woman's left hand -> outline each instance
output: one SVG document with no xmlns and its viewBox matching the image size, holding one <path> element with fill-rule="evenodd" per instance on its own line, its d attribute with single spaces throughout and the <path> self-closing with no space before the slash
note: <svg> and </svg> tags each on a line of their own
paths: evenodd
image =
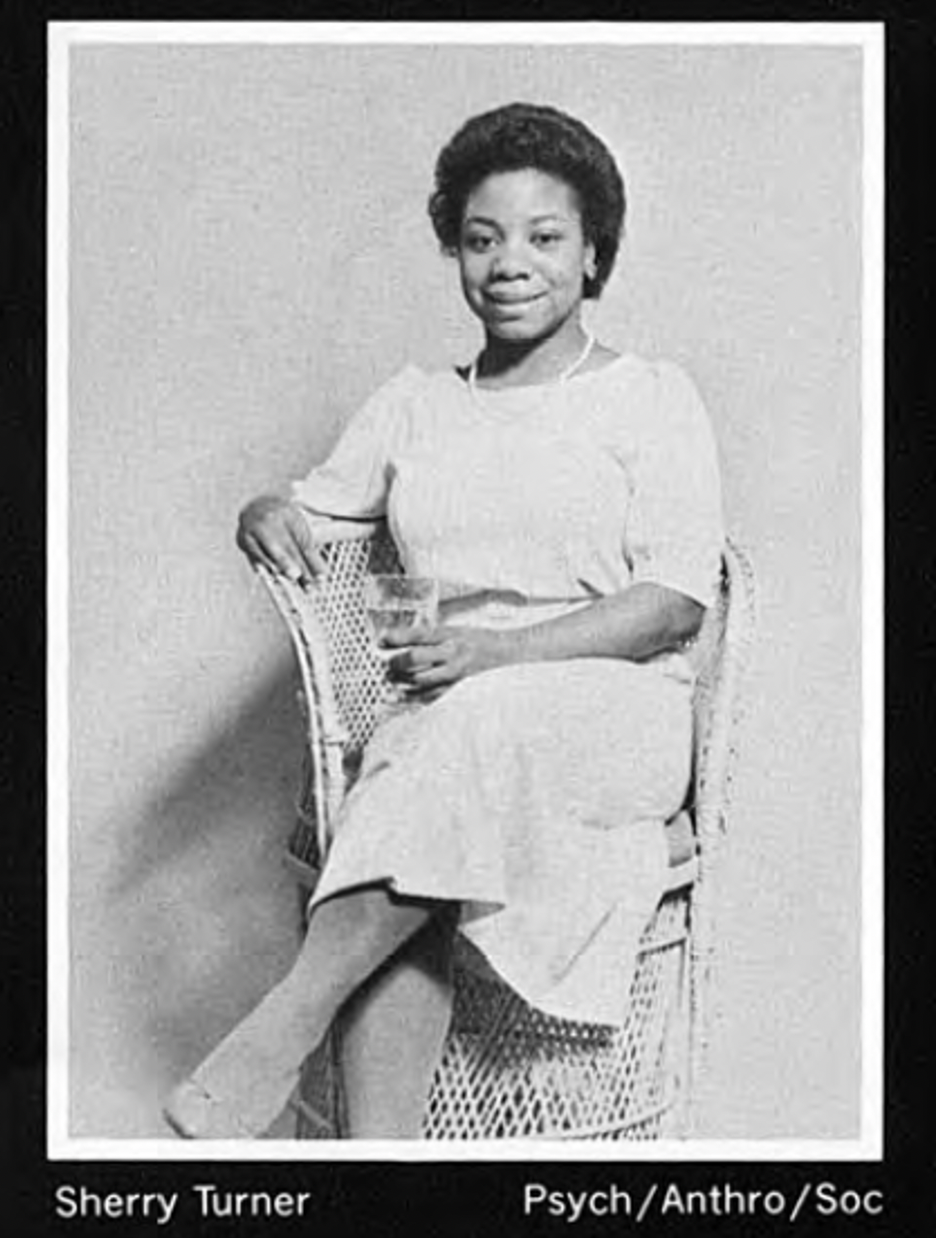
<svg viewBox="0 0 936 1238">
<path fill-rule="evenodd" d="M 451 685 L 461 679 L 513 662 L 513 633 L 486 629 L 441 625 L 430 629 L 417 629 L 388 634 L 383 643 L 386 648 L 404 647 L 399 655 L 390 660 L 392 679 L 418 693 Z"/>
</svg>

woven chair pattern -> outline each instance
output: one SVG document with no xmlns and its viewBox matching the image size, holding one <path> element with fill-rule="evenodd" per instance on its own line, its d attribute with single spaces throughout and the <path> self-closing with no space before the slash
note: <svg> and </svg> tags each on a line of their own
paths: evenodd
<svg viewBox="0 0 936 1238">
<path fill-rule="evenodd" d="M 467 941 L 457 936 L 453 1018 L 423 1117 L 423 1136 L 428 1139 L 652 1139 L 685 1133 L 692 1119 L 691 1102 L 709 1041 L 711 1016 L 707 995 L 713 967 L 715 903 L 706 887 L 713 883 L 726 816 L 734 744 L 737 679 L 752 624 L 752 575 L 744 555 L 727 544 L 718 604 L 709 610 L 697 643 L 694 768 L 689 804 L 699 852 L 689 874 L 673 881 L 642 936 L 625 1023 L 614 1027 L 557 1019 L 534 1009 L 485 967 Z M 340 528 L 340 537 L 320 547 L 328 572 L 310 585 L 301 586 L 259 569 L 291 634 L 300 669 L 309 750 L 288 859 L 305 887 L 313 888 L 344 795 L 353 781 L 380 706 L 389 694 L 385 663 L 373 654 L 363 609 L 362 590 L 366 574 L 399 570 L 394 546 L 382 527 Z M 340 1082 L 333 1036 L 307 1061 L 295 1103 L 299 1139 L 339 1138 L 342 1127 Z"/>
</svg>

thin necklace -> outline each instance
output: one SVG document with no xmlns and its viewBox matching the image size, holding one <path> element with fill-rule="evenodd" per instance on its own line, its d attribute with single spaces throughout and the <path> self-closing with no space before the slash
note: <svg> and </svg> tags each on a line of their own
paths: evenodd
<svg viewBox="0 0 936 1238">
<path fill-rule="evenodd" d="M 586 331 L 585 344 L 577 358 L 554 379 L 548 381 L 552 383 L 561 384 L 571 377 L 585 362 L 589 357 L 596 342 L 595 336 L 591 333 Z M 478 361 L 477 356 L 472 362 L 468 372 L 467 383 L 471 398 L 477 398 L 477 375 Z M 501 388 L 500 390 L 506 390 L 510 388 Z"/>
</svg>

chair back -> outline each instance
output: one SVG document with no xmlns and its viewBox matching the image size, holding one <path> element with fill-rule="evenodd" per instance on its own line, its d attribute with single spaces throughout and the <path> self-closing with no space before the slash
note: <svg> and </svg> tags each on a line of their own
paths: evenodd
<svg viewBox="0 0 936 1238">
<path fill-rule="evenodd" d="M 726 827 L 731 781 L 736 759 L 738 728 L 742 698 L 739 690 L 739 680 L 748 655 L 754 628 L 754 580 L 752 567 L 745 553 L 729 537 L 724 546 L 719 592 L 715 605 L 708 609 L 691 656 L 696 673 L 693 702 L 694 732 L 692 808 L 701 853 L 716 846 Z"/>
<path fill-rule="evenodd" d="M 336 529 L 336 538 L 319 546 L 328 571 L 305 586 L 258 566 L 257 570 L 290 632 L 302 680 L 300 700 L 306 723 L 308 746 L 304 783 L 298 807 L 297 831 L 290 852 L 300 878 L 311 885 L 327 849 L 344 795 L 359 766 L 363 750 L 375 727 L 379 706 L 390 694 L 386 663 L 375 654 L 364 610 L 363 585 L 368 574 L 392 574 L 402 571 L 396 548 L 384 524 L 346 527 Z"/>
</svg>

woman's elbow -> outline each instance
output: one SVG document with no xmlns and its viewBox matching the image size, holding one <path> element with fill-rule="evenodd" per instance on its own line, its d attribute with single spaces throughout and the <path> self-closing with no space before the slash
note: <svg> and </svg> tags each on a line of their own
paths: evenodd
<svg viewBox="0 0 936 1238">
<path fill-rule="evenodd" d="M 686 595 L 677 594 L 674 598 L 669 617 L 670 635 L 674 643 L 683 644 L 693 639 L 699 633 L 707 608 L 697 600 Z"/>
</svg>

